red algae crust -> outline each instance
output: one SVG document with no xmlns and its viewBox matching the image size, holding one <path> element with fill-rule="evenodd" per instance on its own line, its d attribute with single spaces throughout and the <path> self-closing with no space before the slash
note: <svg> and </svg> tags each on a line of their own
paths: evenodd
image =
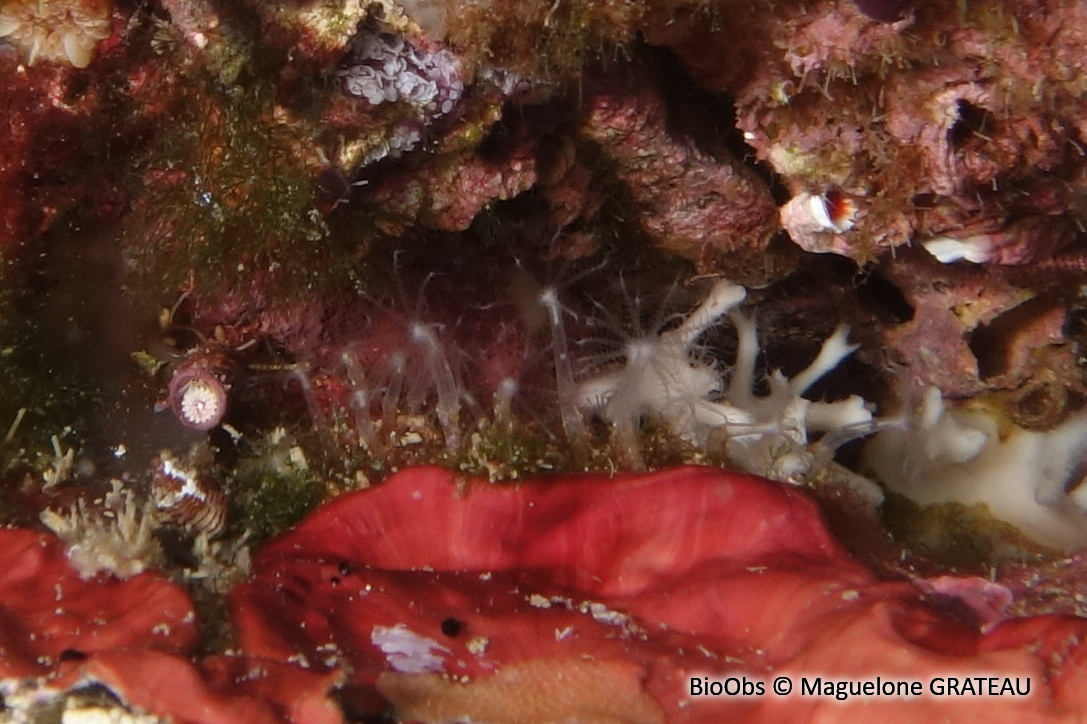
<svg viewBox="0 0 1087 724">
<path fill-rule="evenodd" d="M 185 591 L 149 572 L 124 581 L 104 576 L 83 580 L 68 562 L 63 544 L 53 537 L 26 530 L 0 528 L 0 576 L 2 633 L 0 637 L 0 678 L 41 676 L 49 672 L 53 665 L 75 652 L 81 655 L 132 647 L 146 647 L 173 653 L 188 653 L 196 645 L 197 633 L 192 605 Z"/>
<path fill-rule="evenodd" d="M 254 578 L 236 589 L 230 599 L 242 651 L 263 658 L 303 661 L 316 670 L 349 670 L 343 694 L 350 707 L 377 712 L 390 703 L 400 716 L 419 721 L 459 720 L 490 721 L 493 711 L 505 711 L 502 721 L 632 721 L 717 722 L 741 716 L 746 721 L 853 721 L 861 712 L 894 721 L 962 713 L 1046 720 L 1072 718 L 1085 677 L 1080 663 L 1087 620 L 1053 616 L 1002 622 L 986 634 L 925 604 L 918 590 L 906 583 L 879 581 L 832 540 L 813 504 L 797 490 L 745 475 L 687 466 L 651 474 L 570 475 L 501 486 L 466 480 L 439 468 L 408 469 L 376 488 L 342 496 L 266 547 L 256 556 Z M 778 676 L 860 681 L 875 678 L 923 682 L 925 695 L 909 698 L 773 695 L 768 686 Z M 1028 697 L 940 698 L 928 690 L 931 679 L 991 675 L 1033 686 Z M 702 676 L 764 682 L 766 695 L 749 697 L 692 697 L 690 679 Z M 563 681 L 571 683 L 568 697 L 539 697 Z M 597 696 L 578 694 L 586 677 L 595 680 Z"/>
<path fill-rule="evenodd" d="M 18 706 L 7 696 L 22 693 L 43 703 L 62 692 L 82 690 L 90 683 L 102 684 L 130 708 L 182 724 L 284 724 L 288 722 L 331 724 L 343 718 L 327 696 L 339 674 L 304 671 L 294 664 L 218 654 L 195 664 L 191 658 L 199 639 L 195 607 L 184 589 L 149 571 L 125 580 L 103 574 L 83 579 L 67 560 L 64 544 L 52 536 L 25 529 L 0 529 L 0 680 L 8 710 Z"/>
<path fill-rule="evenodd" d="M 435 467 L 408 468 L 379 486 L 339 497 L 257 554 L 252 578 L 227 597 L 237 635 L 237 651 L 196 659 L 197 619 L 186 591 L 150 572 L 123 581 L 103 574 L 80 579 L 57 539 L 28 530 L 0 529 L 1 675 L 8 693 L 48 698 L 96 681 L 132 710 L 180 722 L 333 724 L 351 716 L 394 714 L 407 721 L 589 722 L 852 721 L 863 713 L 886 722 L 973 715 L 1016 721 L 1081 720 L 1087 680 L 1083 661 L 1087 619 L 1054 615 L 1007 620 L 1001 612 L 969 622 L 962 609 L 977 605 L 978 580 L 934 580 L 935 599 L 908 583 L 880 581 L 831 538 L 814 503 L 796 488 L 712 468 L 682 467 L 646 474 L 571 474 L 493 485 Z M 911 697 L 871 696 L 837 698 L 809 682 L 862 682 L 919 682 L 925 693 Z M 1030 695 L 936 695 L 950 677 L 1019 688 Z M 748 681 L 763 693 L 744 697 L 698 697 L 691 681 Z M 778 676 L 809 683 L 809 693 L 775 694 L 769 686 Z"/>
</svg>

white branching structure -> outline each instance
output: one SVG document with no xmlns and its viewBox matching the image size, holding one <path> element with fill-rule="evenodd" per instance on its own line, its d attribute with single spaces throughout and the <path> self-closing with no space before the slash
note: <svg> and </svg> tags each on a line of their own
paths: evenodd
<svg viewBox="0 0 1087 724">
<path fill-rule="evenodd" d="M 802 396 L 812 385 L 854 351 L 855 346 L 847 344 L 848 329 L 842 326 L 826 341 L 814 362 L 790 380 L 777 371 L 768 378 L 769 395 L 755 395 L 756 361 L 759 353 L 755 323 L 735 310 L 747 295 L 744 287 L 722 280 L 715 284 L 704 301 L 676 328 L 631 339 L 625 344 L 620 365 L 584 380 L 577 386 L 578 407 L 598 413 L 613 426 L 615 440 L 627 464 L 641 466 L 637 432 L 643 418 L 653 418 L 683 440 L 700 447 L 723 444 L 731 460 L 750 472 L 780 479 L 790 479 L 807 472 L 813 458 L 807 448 L 809 434 L 819 432 L 840 441 L 854 437 L 854 431 L 871 431 L 871 411 L 859 395 L 834 403 L 813 402 Z M 726 387 L 726 372 L 698 356 L 698 338 L 728 314 L 739 335 L 736 363 Z"/>
</svg>

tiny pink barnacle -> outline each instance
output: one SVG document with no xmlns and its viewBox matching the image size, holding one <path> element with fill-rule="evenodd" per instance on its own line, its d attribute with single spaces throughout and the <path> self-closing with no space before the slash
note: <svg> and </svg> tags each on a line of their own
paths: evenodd
<svg viewBox="0 0 1087 724">
<path fill-rule="evenodd" d="M 213 371 L 199 364 L 191 364 L 179 368 L 173 373 L 168 386 L 168 396 L 171 409 L 184 426 L 199 430 L 208 430 L 218 425 L 226 412 L 228 399 L 227 395 L 228 387 Z"/>
<path fill-rule="evenodd" d="M 825 228 L 839 233 L 843 233 L 853 228 L 857 209 L 854 200 L 836 188 L 832 188 L 820 195 L 811 196 L 809 200 L 809 206 L 812 217 L 817 223 Z"/>
<path fill-rule="evenodd" d="M 795 243 L 807 251 L 818 253 L 831 252 L 849 256 L 849 247 L 841 235 L 853 229 L 860 213 L 857 202 L 853 197 L 836 188 L 831 188 L 821 193 L 800 192 L 784 204 L 779 210 L 780 222 Z"/>
</svg>

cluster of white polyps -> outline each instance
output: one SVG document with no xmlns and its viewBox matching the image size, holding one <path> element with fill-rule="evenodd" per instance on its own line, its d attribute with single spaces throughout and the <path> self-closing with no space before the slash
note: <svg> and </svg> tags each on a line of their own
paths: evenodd
<svg viewBox="0 0 1087 724">
<path fill-rule="evenodd" d="M 465 90 L 460 75 L 460 65 L 455 55 L 446 49 L 429 52 L 421 51 L 397 35 L 381 32 L 364 32 L 358 35 L 353 42 L 349 64 L 339 71 L 347 93 L 365 98 L 373 105 L 401 102 L 412 105 L 428 120 L 449 113 Z"/>
<path fill-rule="evenodd" d="M 842 325 L 824 343 L 817 357 L 809 366 L 790 380 L 776 370 L 768 379 L 769 394 L 757 396 L 755 368 L 759 351 L 755 323 L 735 310 L 746 295 L 745 288 L 723 280 L 716 283 L 705 300 L 677 327 L 630 339 L 625 343 L 620 364 L 580 382 L 576 391 L 579 408 L 597 413 L 612 425 L 615 441 L 625 462 L 636 466 L 642 464 L 637 432 L 643 418 L 651 418 L 685 441 L 700 447 L 723 445 L 727 455 L 746 471 L 779 479 L 792 479 L 807 472 L 813 459 L 807 444 L 811 433 L 826 433 L 825 442 L 841 442 L 871 428 L 872 418 L 869 406 L 858 395 L 833 403 L 811 401 L 801 396 L 816 382 L 856 349 L 846 342 L 848 329 Z M 728 313 L 739 337 L 736 363 L 730 376 L 698 354 L 698 339 Z"/>
<path fill-rule="evenodd" d="M 403 344 L 376 361 L 367 358 L 364 350 L 349 347 L 342 352 L 340 360 L 353 392 L 350 402 L 359 440 L 372 453 L 381 454 L 390 442 L 389 436 L 397 427 L 397 418 L 402 414 L 417 415 L 430 406 L 440 425 L 447 448 L 451 451 L 457 450 L 462 442 L 460 416 L 465 395 L 464 384 L 455 362 L 454 351 L 448 347 L 441 337 L 441 325 L 416 319 L 401 320 L 391 314 L 385 319 L 388 323 L 403 327 L 400 333 Z"/>
</svg>

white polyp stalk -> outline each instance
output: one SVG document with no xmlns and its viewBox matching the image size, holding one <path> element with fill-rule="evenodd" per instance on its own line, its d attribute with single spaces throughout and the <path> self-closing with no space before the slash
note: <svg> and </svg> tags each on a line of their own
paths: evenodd
<svg viewBox="0 0 1087 724">
<path fill-rule="evenodd" d="M 754 399 L 755 367 L 759 350 L 756 322 L 738 311 L 732 311 L 729 317 L 737 332 L 738 342 L 735 364 L 730 380 L 727 397 L 730 403 L 742 408 L 751 409 Z"/>
<path fill-rule="evenodd" d="M 436 410 L 446 441 L 447 448 L 454 450 L 460 447 L 459 413 L 460 409 L 460 389 L 456 382 L 447 359 L 442 355 L 431 358 L 430 365 L 438 387 L 438 399 Z"/>
<path fill-rule="evenodd" d="M 718 280 L 711 289 L 707 297 L 699 307 L 687 317 L 681 325 L 673 331 L 662 334 L 662 338 L 669 338 L 669 344 L 675 344 L 677 348 L 689 348 L 701 334 L 711 327 L 718 319 L 743 301 L 746 296 L 746 288 L 724 280 Z"/>
<path fill-rule="evenodd" d="M 935 427 L 938 422 L 944 417 L 945 407 L 940 389 L 934 386 L 930 386 L 925 390 L 917 417 L 918 424 L 922 430 L 929 430 Z"/>
<path fill-rule="evenodd" d="M 508 431 L 512 431 L 513 426 L 512 407 L 512 401 L 518 390 L 519 386 L 516 380 L 510 377 L 505 377 L 500 382 L 494 394 L 493 407 L 493 413 L 496 424 L 503 427 Z"/>
<path fill-rule="evenodd" d="M 361 443 L 371 452 L 376 452 L 379 445 L 379 433 L 370 412 L 370 406 L 373 390 L 355 356 L 349 349 L 340 356 L 346 370 L 348 378 L 354 391 L 352 397 L 356 431 Z"/>
<path fill-rule="evenodd" d="M 441 344 L 430 327 L 422 324 L 414 324 L 412 328 L 412 340 L 423 347 L 427 371 L 436 390 L 438 398 L 435 410 L 446 441 L 447 448 L 454 450 L 458 448 L 460 443 L 459 415 L 460 407 L 460 390 Z"/>
<path fill-rule="evenodd" d="M 318 428 L 324 420 L 324 416 L 317 401 L 308 377 L 302 368 L 297 367 L 289 374 L 297 380 L 301 389 L 313 427 Z"/>
<path fill-rule="evenodd" d="M 727 404 L 701 399 L 696 401 L 692 407 L 695 423 L 698 427 L 700 437 L 695 440 L 700 444 L 702 440 L 708 438 L 711 432 L 717 428 L 727 433 L 730 426 L 749 425 L 754 424 L 754 419 L 750 410 L 737 407 Z"/>
<path fill-rule="evenodd" d="M 638 422 L 628 418 L 613 422 L 613 440 L 620 463 L 625 469 L 636 470 L 645 470 L 645 464 L 641 454 L 641 449 L 638 437 Z"/>
<path fill-rule="evenodd" d="M 816 359 L 804 370 L 790 380 L 790 391 L 797 396 L 801 395 L 824 375 L 833 369 L 859 346 L 847 344 L 849 329 L 848 325 L 840 325 L 831 336 L 824 342 Z"/>
<path fill-rule="evenodd" d="M 562 309 L 554 289 L 549 287 L 539 296 L 539 301 L 546 311 L 552 335 L 552 348 L 561 421 L 576 460 L 587 458 L 589 436 L 577 404 L 578 398 L 578 390 L 574 378 L 568 343 L 562 319 Z"/>
<path fill-rule="evenodd" d="M 656 367 L 661 341 L 657 340 L 642 339 L 633 341 L 628 345 L 627 362 L 616 387 L 607 402 L 606 415 L 612 423 L 615 442 L 623 465 L 635 469 L 644 469 L 637 432 L 645 398 L 657 397 L 663 400 L 665 396 L 664 380 L 660 378 L 661 371 Z M 646 384 L 661 387 L 652 395 L 647 395 Z"/>
<path fill-rule="evenodd" d="M 901 430 L 905 428 L 905 418 L 900 416 L 892 419 L 882 420 L 871 420 L 854 423 L 831 431 L 818 441 L 819 447 L 823 450 L 832 452 L 848 442 L 888 430 Z"/>
<path fill-rule="evenodd" d="M 773 420 L 762 422 L 755 421 L 747 422 L 728 422 L 723 425 L 729 439 L 738 439 L 746 437 L 761 437 L 780 434 L 782 430 L 782 426 L 780 420 Z"/>
<path fill-rule="evenodd" d="M 401 397 L 406 375 L 406 356 L 400 351 L 392 353 L 388 361 L 388 378 L 382 396 L 382 415 L 383 429 L 387 431 L 395 430 Z"/>
<path fill-rule="evenodd" d="M 805 425 L 808 431 L 815 432 L 829 432 L 842 428 L 871 424 L 872 415 L 863 398 L 857 395 L 853 395 L 843 400 L 836 402 L 813 402 L 808 407 L 805 418 Z"/>
</svg>

